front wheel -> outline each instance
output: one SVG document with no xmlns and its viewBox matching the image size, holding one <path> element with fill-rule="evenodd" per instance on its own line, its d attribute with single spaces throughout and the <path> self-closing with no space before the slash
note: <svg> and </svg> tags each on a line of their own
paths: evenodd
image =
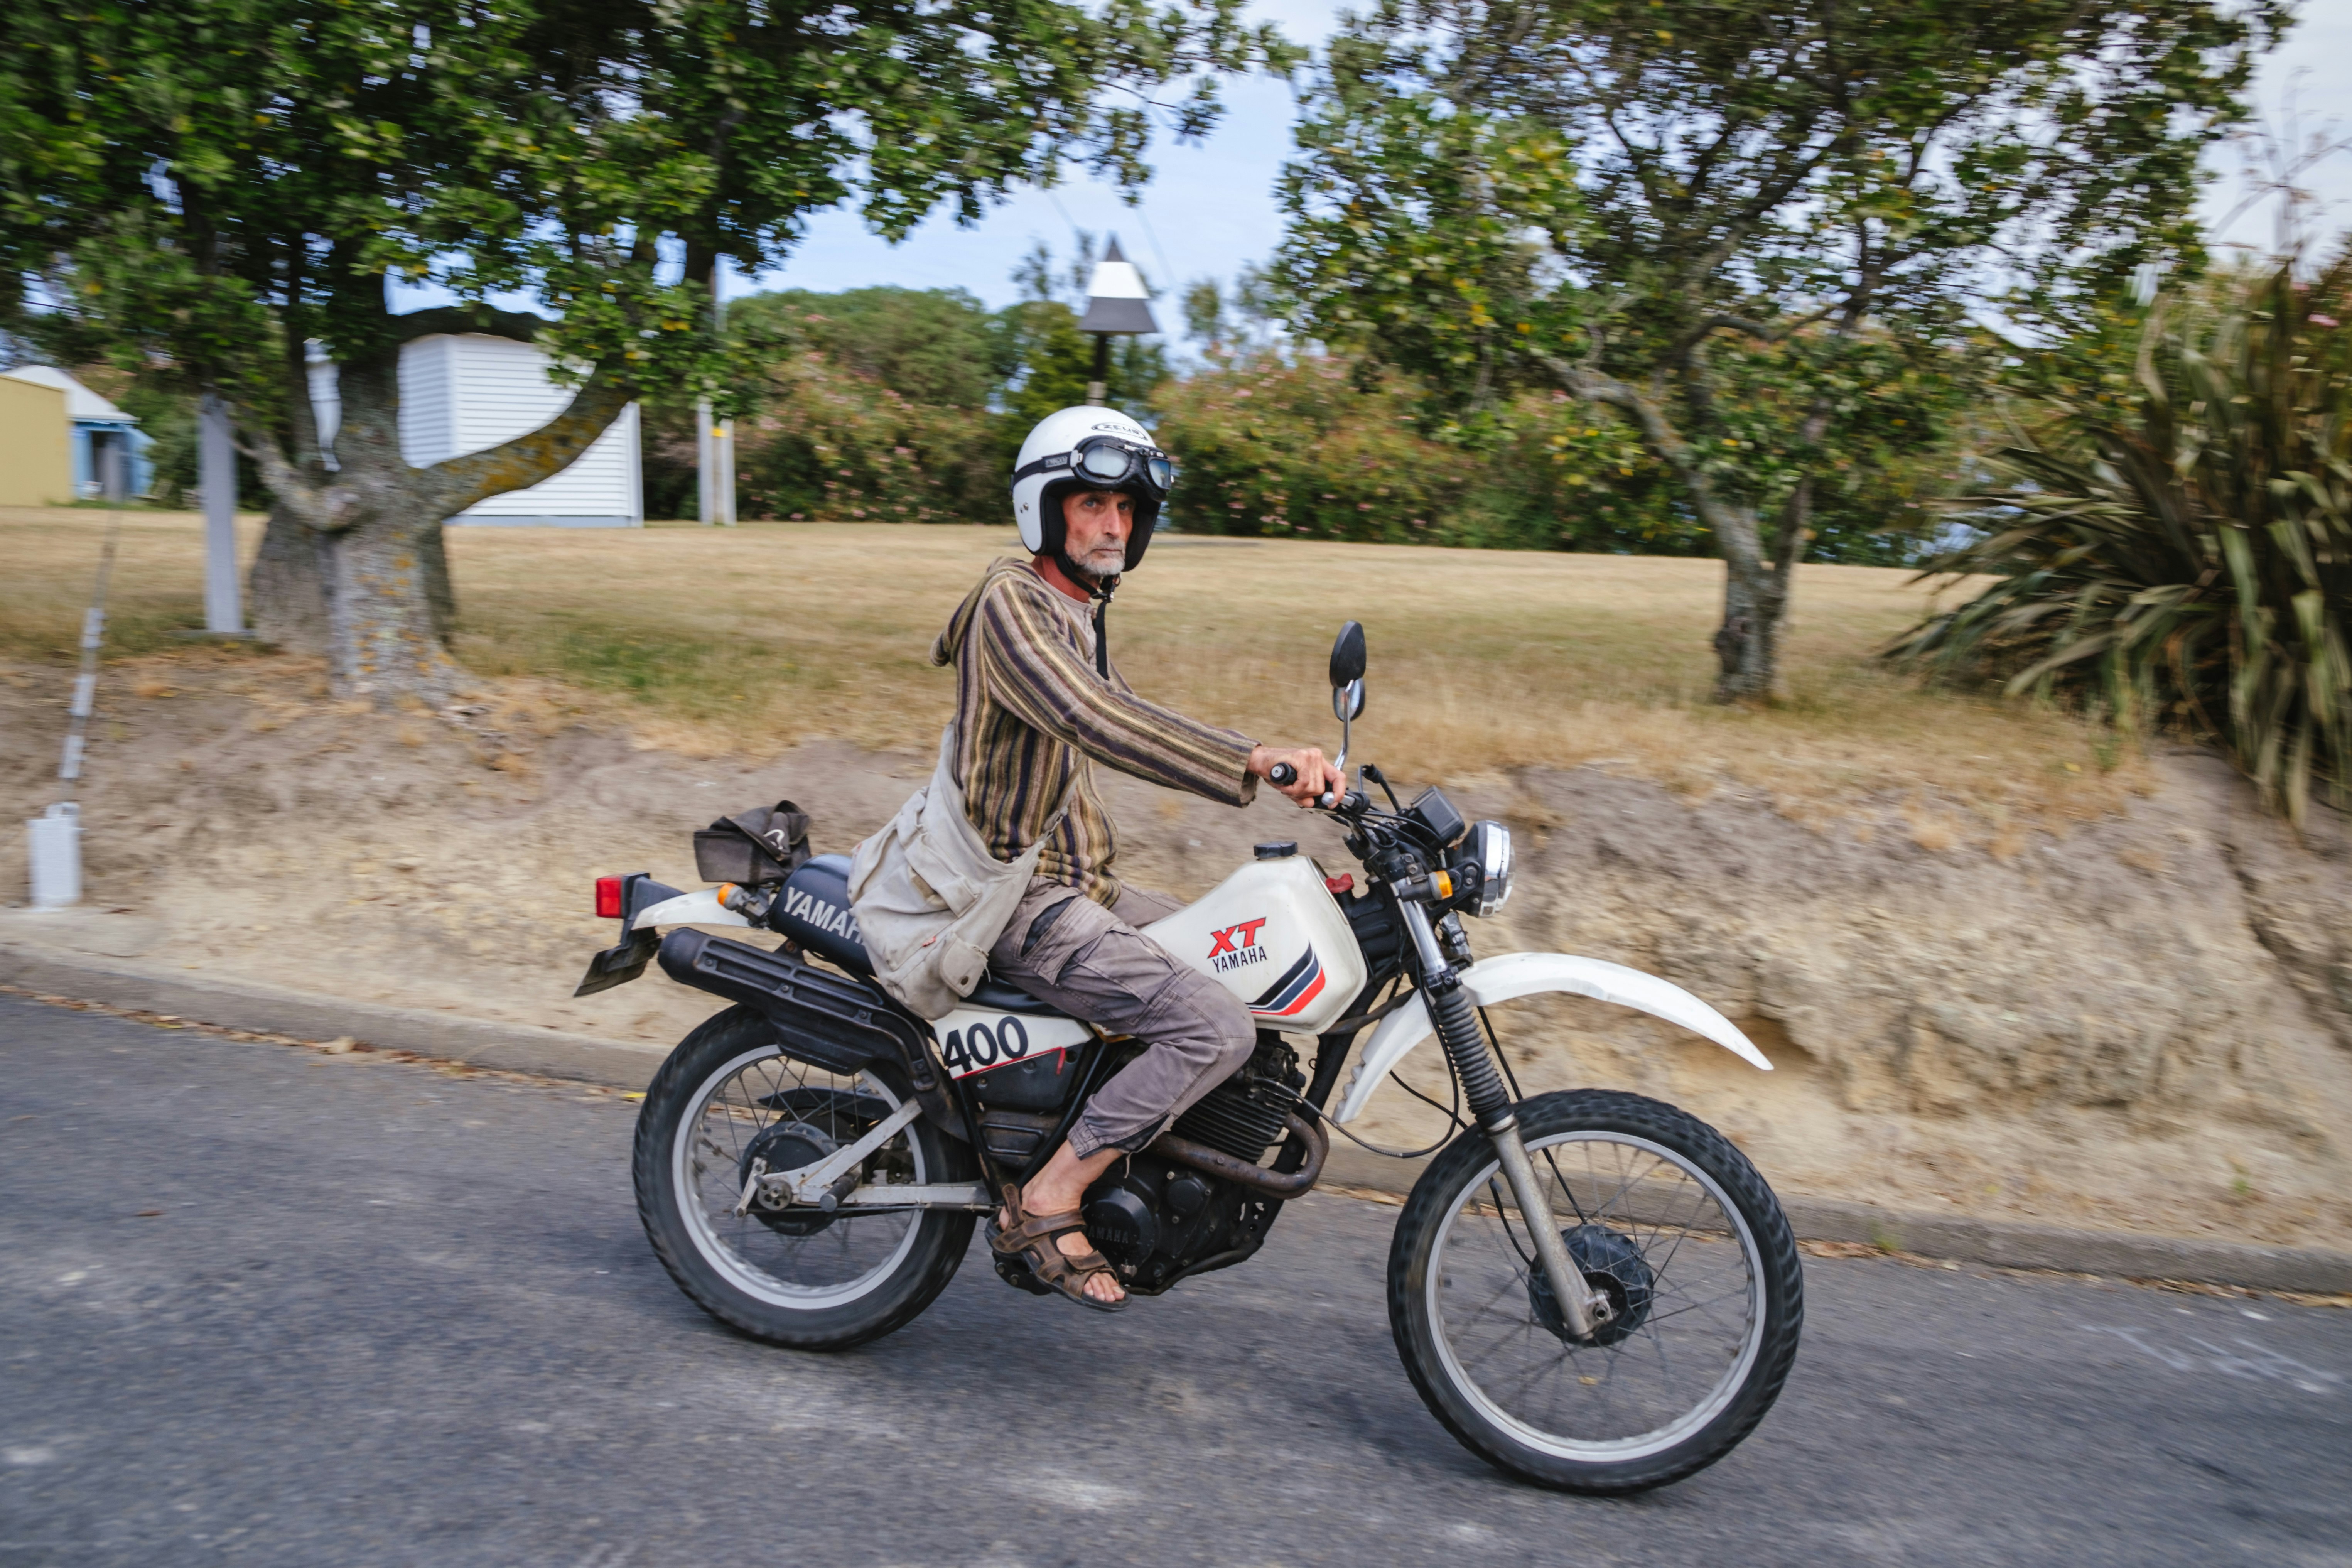
<svg viewBox="0 0 2352 1568">
<path fill-rule="evenodd" d="M 975 1219 L 972 1213 L 941 1208 L 824 1212 L 803 1207 L 737 1211 L 758 1161 L 770 1172 L 799 1168 L 857 1141 L 912 1096 L 903 1070 L 879 1060 L 855 1075 L 835 1075 L 782 1055 L 772 1026 L 747 1005 L 711 1017 L 679 1044 L 647 1090 L 636 1130 L 633 1164 L 640 1215 L 656 1252 L 681 1289 L 713 1316 L 762 1341 L 804 1350 L 844 1350 L 892 1331 L 918 1315 L 950 1283 L 966 1250 Z M 856 1169 L 856 1179 L 925 1184 L 969 1181 L 977 1177 L 971 1152 L 919 1116 L 884 1142 Z"/>
<path fill-rule="evenodd" d="M 1712 1128 L 1671 1106 L 1624 1092 L 1584 1090 L 1542 1094 L 1516 1107 L 1521 1133 L 1572 1260 L 1610 1301 L 1611 1313 L 1588 1342 L 1571 1340 L 1488 1137 L 1474 1131 L 1447 1146 L 1413 1187 L 1394 1235 L 1388 1278 L 1391 1326 L 1405 1368 L 1430 1410 L 1465 1446 L 1502 1469 L 1544 1485 L 1594 1494 L 1626 1494 L 1681 1479 L 1720 1458 L 1754 1429 L 1777 1397 L 1795 1356 L 1802 1319 L 1802 1273 L 1793 1238 L 1776 1197 L 1748 1161 Z"/>
</svg>

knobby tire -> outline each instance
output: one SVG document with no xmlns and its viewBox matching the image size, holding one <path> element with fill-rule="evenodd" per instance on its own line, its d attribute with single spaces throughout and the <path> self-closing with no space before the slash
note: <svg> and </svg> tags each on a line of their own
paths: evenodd
<svg viewBox="0 0 2352 1568">
<path fill-rule="evenodd" d="M 1711 1127 L 1672 1106 L 1633 1094 L 1600 1089 L 1541 1094 L 1517 1105 L 1521 1131 L 1532 1152 L 1540 1141 L 1580 1131 L 1632 1135 L 1675 1152 L 1706 1173 L 1738 1211 L 1757 1247 L 1765 1323 L 1752 1360 L 1728 1402 L 1697 1430 L 1660 1451 L 1620 1461 L 1570 1458 L 1531 1445 L 1490 1416 L 1456 1382 L 1439 1352 L 1428 1287 L 1432 1255 L 1467 1184 L 1496 1162 L 1492 1142 L 1475 1129 L 1460 1136 L 1434 1159 L 1411 1192 L 1394 1235 L 1388 1275 L 1389 1306 L 1395 1342 L 1405 1369 L 1428 1408 L 1461 1443 L 1504 1471 L 1544 1486 L 1594 1495 L 1625 1495 L 1679 1481 L 1722 1458 L 1751 1432 L 1774 1405 L 1793 1363 L 1802 1325 L 1802 1269 L 1792 1234 L 1777 1199 L 1747 1158 Z M 1578 1216 L 1562 1213 L 1555 1218 L 1573 1226 Z"/>
<path fill-rule="evenodd" d="M 656 1254 L 681 1290 L 712 1317 L 753 1338 L 786 1348 L 826 1352 L 850 1349 L 892 1332 L 918 1316 L 950 1283 L 967 1250 L 976 1216 L 969 1211 L 933 1209 L 919 1212 L 914 1244 L 885 1279 L 854 1301 L 810 1310 L 782 1306 L 741 1289 L 702 1252 L 684 1215 L 674 1175 L 677 1137 L 691 1135 L 680 1123 L 706 1084 L 731 1061 L 779 1039 L 774 1026 L 754 1009 L 739 1005 L 705 1021 L 676 1047 L 650 1084 L 637 1121 L 633 1152 L 633 1173 L 640 1216 Z M 977 1179 L 977 1165 L 966 1145 L 941 1133 L 920 1116 L 901 1135 L 919 1142 L 929 1182 L 953 1183 Z M 912 1089 L 897 1065 L 877 1060 L 866 1070 L 902 1102 L 913 1098 Z"/>
</svg>

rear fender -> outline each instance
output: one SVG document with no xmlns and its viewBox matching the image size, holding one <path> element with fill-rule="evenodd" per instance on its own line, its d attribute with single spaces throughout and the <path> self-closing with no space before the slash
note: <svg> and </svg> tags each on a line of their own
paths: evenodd
<svg viewBox="0 0 2352 1568">
<path fill-rule="evenodd" d="M 751 921 L 720 905 L 717 888 L 684 893 L 654 880 L 648 873 L 635 873 L 623 878 L 624 910 L 627 910 L 622 942 L 593 954 L 586 974 L 573 994 L 576 997 L 594 994 L 636 979 L 657 952 L 660 927 L 703 926 L 750 927 Z"/>
<path fill-rule="evenodd" d="M 1530 952 L 1502 955 L 1475 963 L 1459 974 L 1472 1003 L 1482 1007 L 1531 994 L 1550 992 L 1577 994 L 1648 1013 L 1709 1038 L 1759 1069 L 1771 1071 L 1770 1063 L 1745 1035 L 1708 1004 L 1673 984 L 1621 964 L 1565 954 Z M 1416 996 L 1379 1023 L 1360 1056 L 1331 1121 L 1342 1124 L 1352 1122 L 1397 1063 L 1433 1031 L 1423 998 Z"/>
<path fill-rule="evenodd" d="M 645 931 L 666 926 L 698 926 L 748 927 L 752 923 L 740 915 L 723 907 L 719 900 L 719 888 L 710 888 L 675 896 L 641 910 L 631 922 L 631 931 Z"/>
</svg>

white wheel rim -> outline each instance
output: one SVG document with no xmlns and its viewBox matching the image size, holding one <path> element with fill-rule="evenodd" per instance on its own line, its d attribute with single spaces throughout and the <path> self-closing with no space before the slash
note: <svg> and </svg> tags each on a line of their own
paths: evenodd
<svg viewBox="0 0 2352 1568">
<path fill-rule="evenodd" d="M 708 1208 L 695 1166 L 696 1152 L 712 1098 L 751 1065 L 768 1058 L 789 1061 L 777 1047 L 766 1046 L 740 1054 L 709 1075 L 697 1090 L 673 1138 L 671 1167 L 673 1190 L 686 1229 L 698 1255 L 732 1287 L 769 1305 L 798 1311 L 818 1311 L 863 1299 L 887 1280 L 912 1249 L 920 1226 L 921 1214 L 900 1211 L 837 1215 L 824 1234 L 866 1236 L 880 1222 L 897 1222 L 904 1226 L 895 1247 L 879 1262 L 842 1281 L 818 1286 L 796 1285 L 761 1268 L 720 1234 Z M 850 1082 L 897 1110 L 900 1099 L 875 1075 L 862 1073 Z M 920 1142 L 908 1131 L 897 1135 L 908 1150 L 918 1184 L 928 1180 Z M 816 1237 L 782 1238 L 748 1215 L 738 1220 L 730 1213 L 729 1225 L 759 1232 L 764 1239 L 814 1241 Z M 751 1129 L 753 1136 L 768 1124 Z"/>
<path fill-rule="evenodd" d="M 1719 1415 L 1743 1388 L 1761 1347 L 1767 1317 L 1760 1250 L 1745 1218 L 1714 1179 L 1685 1158 L 1652 1141 L 1624 1132 L 1573 1131 L 1528 1143 L 1539 1172 L 1547 1169 L 1542 1152 L 1570 1144 L 1605 1142 L 1646 1153 L 1692 1184 L 1728 1224 L 1730 1234 L 1714 1246 L 1735 1243 L 1746 1284 L 1736 1299 L 1726 1293 L 1707 1305 L 1736 1302 L 1744 1310 L 1745 1324 L 1721 1373 L 1703 1396 L 1669 1422 L 1622 1436 L 1580 1438 L 1541 1428 L 1504 1405 L 1466 1366 L 1449 1326 L 1446 1295 L 1450 1252 L 1459 1221 L 1471 1211 L 1475 1195 L 1496 1179 L 1499 1165 L 1491 1162 L 1461 1187 L 1432 1245 L 1423 1299 L 1439 1359 L 1449 1383 L 1486 1419 L 1528 1447 L 1557 1458 L 1587 1463 L 1616 1463 L 1648 1458 L 1679 1444 Z M 1651 1348 L 1663 1360 L 1656 1324 L 1696 1307 L 1678 1304 L 1663 1312 L 1654 1306 L 1651 1317 L 1633 1335 L 1614 1347 L 1571 1347 L 1536 1323 L 1526 1300 L 1525 1264 L 1520 1264 L 1513 1300 L 1525 1322 L 1529 1342 L 1540 1335 L 1549 1348 L 1536 1346 L 1528 1359 L 1544 1363 L 1520 1384 L 1524 1388 L 1544 1375 L 1580 1389 L 1610 1389 L 1583 1402 L 1586 1408 L 1601 1411 L 1610 1405 L 1621 1352 L 1639 1344 L 1646 1329 Z M 1690 1237 L 1686 1225 L 1656 1277 L 1663 1284 Z M 1588 1217 L 1616 1230 L 1605 1205 L 1596 1211 L 1588 1205 Z M 1662 1225 L 1650 1229 L 1654 1240 L 1669 1235 Z M 1580 1362 L 1587 1366 L 1604 1357 L 1591 1372 L 1570 1371 Z M 1643 1247 L 1645 1262 L 1654 1248 Z"/>
</svg>

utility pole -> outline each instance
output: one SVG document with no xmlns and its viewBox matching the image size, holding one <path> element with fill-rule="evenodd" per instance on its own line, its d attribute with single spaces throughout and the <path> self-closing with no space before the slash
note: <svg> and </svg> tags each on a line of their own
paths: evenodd
<svg viewBox="0 0 2352 1568">
<path fill-rule="evenodd" d="M 199 415 L 200 460 L 199 487 L 205 521 L 205 630 L 211 635 L 243 636 L 244 630 L 236 532 L 236 459 L 227 406 L 217 395 L 208 393 L 201 400 Z"/>
<path fill-rule="evenodd" d="M 1149 305 L 1149 292 L 1138 269 L 1123 257 L 1115 235 L 1110 237 L 1103 257 L 1094 268 L 1088 283 L 1089 296 L 1087 310 L 1078 323 L 1078 331 L 1095 334 L 1094 376 L 1088 385 L 1087 402 L 1093 406 L 1107 405 L 1110 337 L 1153 334 L 1160 331 Z"/>
</svg>

